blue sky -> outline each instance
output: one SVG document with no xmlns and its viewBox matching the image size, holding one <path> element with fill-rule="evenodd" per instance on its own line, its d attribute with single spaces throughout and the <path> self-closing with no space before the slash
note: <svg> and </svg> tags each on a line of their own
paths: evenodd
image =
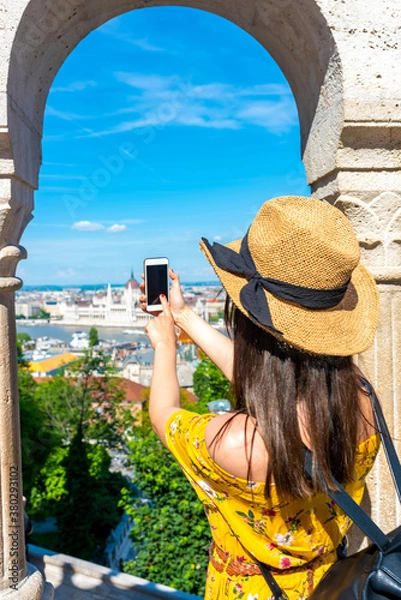
<svg viewBox="0 0 401 600">
<path fill-rule="evenodd" d="M 165 7 L 135 10 L 111 21 L 89 35 L 70 55 L 58 73 L 49 94 L 44 121 L 43 159 L 33 218 L 21 240 L 29 252 L 28 260 L 20 264 L 19 273 L 26 284 L 78 284 L 126 281 L 132 266 L 139 278 L 144 257 L 168 256 L 173 267 L 186 282 L 213 280 L 213 271 L 199 250 L 198 241 L 202 236 L 224 243 L 242 237 L 261 204 L 267 199 L 286 194 L 309 195 L 300 154 L 300 140 L 298 117 L 292 93 L 278 66 L 259 43 L 233 24 L 217 16 L 193 9 Z"/>
</svg>

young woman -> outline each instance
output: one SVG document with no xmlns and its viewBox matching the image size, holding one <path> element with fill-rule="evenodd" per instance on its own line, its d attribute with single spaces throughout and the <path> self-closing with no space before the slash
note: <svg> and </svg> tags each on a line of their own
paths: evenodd
<svg viewBox="0 0 401 600">
<path fill-rule="evenodd" d="M 155 354 L 150 400 L 150 417 L 155 431 L 177 459 L 204 506 L 213 536 L 205 598 L 257 600 L 273 597 L 257 563 L 265 563 L 290 600 L 307 598 L 324 574 L 337 559 L 337 550 L 350 526 L 350 520 L 324 493 L 332 486 L 331 476 L 340 481 L 359 504 L 362 500 L 366 476 L 372 466 L 379 447 L 371 405 L 351 356 L 365 350 L 372 343 L 378 320 L 378 294 L 373 278 L 360 262 L 358 243 L 346 216 L 326 202 L 300 197 L 283 197 L 265 202 L 244 238 L 223 246 L 202 240 L 201 247 L 227 292 L 226 319 L 229 336 L 224 336 L 204 322 L 184 303 L 178 276 L 170 270 L 172 282 L 170 305 L 162 298 L 163 312 L 146 326 Z M 177 324 L 196 342 L 232 383 L 236 405 L 233 413 L 198 415 L 179 408 L 179 388 L 176 375 L 176 330 Z M 312 451 L 315 484 L 304 472 L 305 446 Z"/>
</svg>

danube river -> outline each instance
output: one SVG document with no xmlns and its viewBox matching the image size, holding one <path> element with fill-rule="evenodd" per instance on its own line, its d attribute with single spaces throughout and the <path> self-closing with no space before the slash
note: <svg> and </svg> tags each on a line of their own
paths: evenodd
<svg viewBox="0 0 401 600">
<path fill-rule="evenodd" d="M 26 323 L 21 323 L 17 321 L 17 333 L 28 333 L 32 339 L 43 337 L 55 338 L 67 342 L 71 342 L 72 336 L 74 332 L 79 331 L 89 332 L 90 326 L 67 325 L 63 325 L 59 323 L 40 323 L 32 325 L 26 325 Z M 115 341 L 119 343 L 132 341 L 148 343 L 148 339 L 143 330 L 135 329 L 135 333 L 123 334 L 124 328 L 96 327 L 100 340 L 111 341 Z"/>
</svg>

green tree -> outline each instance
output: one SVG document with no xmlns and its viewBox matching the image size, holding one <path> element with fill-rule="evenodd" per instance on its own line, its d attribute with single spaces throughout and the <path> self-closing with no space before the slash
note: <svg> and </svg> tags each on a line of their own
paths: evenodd
<svg viewBox="0 0 401 600">
<path fill-rule="evenodd" d="M 65 483 L 66 493 L 62 495 L 56 509 L 58 532 L 58 546 L 66 553 L 88 560 L 93 560 L 95 553 L 101 554 L 105 542 L 112 528 L 116 526 L 123 512 L 119 508 L 121 497 L 121 490 L 126 484 L 126 480 L 118 473 L 109 472 L 110 458 L 105 449 L 98 444 L 95 449 L 83 441 L 83 429 L 79 426 L 62 464 L 65 470 Z"/>
<path fill-rule="evenodd" d="M 121 474 L 110 472 L 110 457 L 106 449 L 100 444 L 88 444 L 82 440 L 82 428 L 79 428 L 70 445 L 54 449 L 41 469 L 32 488 L 29 504 L 31 515 L 37 517 L 56 516 L 59 533 L 55 549 L 85 559 L 93 560 L 96 550 L 99 555 L 112 528 L 116 526 L 121 517 L 121 491 L 128 483 Z"/>
<path fill-rule="evenodd" d="M 137 421 L 135 429 L 135 433 L 138 434 L 146 435 L 152 431 L 152 428 L 149 415 L 149 409 L 150 387 L 148 387 L 141 391 L 142 400 L 143 398 L 142 408 L 139 421 Z M 180 406 L 185 409 L 191 410 L 198 413 L 197 409 L 198 403 L 191 402 L 189 393 L 185 388 L 180 388 Z"/>
<path fill-rule="evenodd" d="M 74 555 L 78 553 L 80 557 L 89 560 L 93 557 L 95 550 L 95 538 L 92 531 L 94 518 L 93 509 L 93 501 L 94 491 L 92 486 L 93 482 L 89 472 L 90 468 L 86 445 L 83 441 L 83 434 L 82 427 L 80 424 L 62 463 L 65 470 L 65 484 L 66 492 L 57 504 L 57 520 L 59 539 L 58 543 L 66 554 Z"/>
<path fill-rule="evenodd" d="M 103 352 L 90 349 L 84 353 L 83 357 L 68 368 L 68 377 L 64 374 L 57 375 L 44 382 L 37 388 L 36 397 L 37 403 L 46 414 L 49 426 L 61 434 L 65 443 L 70 442 L 81 425 L 85 439 L 100 440 L 109 446 L 113 446 L 121 442 L 121 433 L 130 423 L 127 413 L 121 410 L 120 406 L 125 396 L 125 392 L 121 389 L 121 379 L 116 377 L 114 368 L 110 357 Z"/>
<path fill-rule="evenodd" d="M 115 527 L 118 523 L 122 515 L 122 491 L 127 485 L 127 479 L 118 472 L 110 472 L 111 459 L 109 454 L 103 445 L 99 444 L 91 444 L 87 446 L 87 455 L 90 463 L 89 474 L 93 482 L 93 510 L 95 517 L 92 528 L 98 546 L 108 537 L 111 528 Z"/>
<path fill-rule="evenodd" d="M 21 418 L 23 442 L 23 456 L 25 491 L 31 516 L 56 516 L 59 528 L 58 550 L 84 558 L 93 559 L 95 551 L 101 549 L 112 528 L 117 524 L 121 515 L 121 489 L 128 484 L 119 473 L 110 473 L 110 457 L 106 448 L 122 444 L 122 434 L 127 423 L 118 410 L 125 393 L 119 385 L 121 380 L 115 376 L 110 358 L 103 353 L 88 350 L 80 361 L 69 367 L 68 375 L 58 375 L 37 385 L 27 370 L 20 369 Z"/>
<path fill-rule="evenodd" d="M 208 358 L 203 353 L 202 359 L 194 373 L 193 382 L 194 393 L 199 399 L 195 410 L 201 414 L 209 412 L 207 404 L 211 401 L 226 398 L 230 400 L 232 396 L 231 389 L 231 384 L 216 365 Z"/>
<path fill-rule="evenodd" d="M 62 437 L 58 431 L 48 425 L 46 414 L 40 406 L 35 402 L 35 398 L 38 386 L 29 371 L 23 368 L 19 368 L 18 372 L 19 382 L 19 399 L 20 411 L 21 433 L 22 464 L 24 476 L 24 494 L 28 495 L 39 473 L 52 451 L 56 447 L 61 443 Z"/>
<path fill-rule="evenodd" d="M 16 337 L 17 339 L 17 345 L 20 344 L 22 345 L 32 341 L 32 339 L 30 335 L 26 333 L 17 333 Z"/>
<path fill-rule="evenodd" d="M 31 516 L 38 518 L 43 518 L 51 516 L 56 516 L 58 504 L 63 497 L 67 495 L 65 462 L 68 452 L 68 447 L 64 446 L 58 446 L 53 449 L 40 469 L 29 492 L 29 498 L 28 505 Z"/>
<path fill-rule="evenodd" d="M 208 560 L 208 549 L 211 539 L 209 526 L 201 504 L 177 462 L 152 430 L 148 414 L 148 403 L 144 403 L 142 424 L 134 429 L 134 437 L 129 443 L 130 459 L 135 474 L 133 490 L 125 489 L 123 504 L 126 511 L 131 517 L 133 521 L 132 537 L 136 553 L 136 560 L 127 562 L 123 571 L 191 593 L 203 596 Z M 181 400 L 183 405 L 195 406 L 188 402 L 188 393 L 181 389 Z"/>
<path fill-rule="evenodd" d="M 51 318 L 51 317 L 50 313 L 46 311 L 42 308 L 40 308 L 40 310 L 39 314 L 36 315 L 31 317 L 33 319 L 40 319 L 42 320 L 47 319 L 47 320 Z"/>
<path fill-rule="evenodd" d="M 99 344 L 99 340 L 98 331 L 95 327 L 91 327 L 89 331 L 89 347 L 92 348 L 98 345 Z"/>
<path fill-rule="evenodd" d="M 77 430 L 81 415 L 81 392 L 78 381 L 66 377 L 60 373 L 51 378 L 47 378 L 36 387 L 35 398 L 35 404 L 45 415 L 46 421 L 48 428 L 59 433 L 63 444 L 70 442 Z"/>
<path fill-rule="evenodd" d="M 27 364 L 23 357 L 24 348 L 24 344 L 28 343 L 27 342 L 31 341 L 31 337 L 28 334 L 24 333 L 17 333 L 16 337 L 17 353 L 18 363 L 22 366 L 26 366 Z"/>
<path fill-rule="evenodd" d="M 163 584 L 191 593 L 203 595 L 208 561 L 208 548 L 211 540 L 209 526 L 201 504 L 192 488 L 183 474 L 178 464 L 153 432 L 130 442 L 131 460 L 135 474 L 136 494 L 125 490 L 124 507 L 133 520 L 133 528 L 131 534 L 136 552 L 136 559 L 125 564 L 124 571 Z"/>
</svg>

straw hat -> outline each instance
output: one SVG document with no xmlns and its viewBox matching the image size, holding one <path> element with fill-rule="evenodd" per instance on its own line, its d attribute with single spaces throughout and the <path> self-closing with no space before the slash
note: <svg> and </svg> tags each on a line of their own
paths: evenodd
<svg viewBox="0 0 401 600">
<path fill-rule="evenodd" d="M 312 353 L 345 356 L 362 352 L 372 344 L 379 317 L 379 300 L 377 288 L 372 276 L 360 262 L 359 245 L 348 219 L 336 208 L 326 202 L 310 198 L 288 196 L 273 199 L 263 204 L 243 240 L 236 240 L 224 246 L 202 239 L 200 246 L 236 307 L 258 325 L 294 347 Z"/>
</svg>

